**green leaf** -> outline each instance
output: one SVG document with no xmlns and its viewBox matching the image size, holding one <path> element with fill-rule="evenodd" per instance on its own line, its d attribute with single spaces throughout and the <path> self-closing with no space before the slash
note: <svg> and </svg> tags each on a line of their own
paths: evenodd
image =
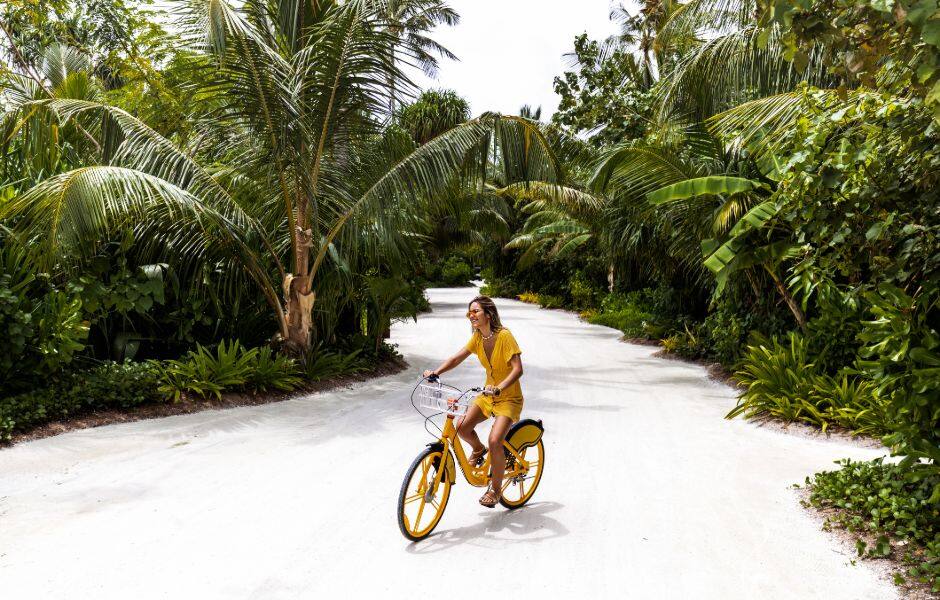
<svg viewBox="0 0 940 600">
<path fill-rule="evenodd" d="M 885 226 L 885 222 L 879 222 L 871 226 L 867 231 L 865 235 L 866 239 L 870 241 L 880 238 L 882 233 Z"/>
<path fill-rule="evenodd" d="M 921 33 L 922 40 L 928 44 L 940 48 L 940 19 L 934 18 L 925 23 Z"/>
<path fill-rule="evenodd" d="M 676 200 L 686 199 L 704 195 L 729 195 L 751 191 L 766 187 L 762 183 L 749 179 L 730 176 L 716 175 L 690 179 L 660 188 L 648 194 L 647 199 L 654 205 Z"/>
</svg>

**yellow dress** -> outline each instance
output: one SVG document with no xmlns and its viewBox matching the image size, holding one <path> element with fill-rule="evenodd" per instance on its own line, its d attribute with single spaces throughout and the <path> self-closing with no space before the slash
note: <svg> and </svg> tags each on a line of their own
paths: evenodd
<svg viewBox="0 0 940 600">
<path fill-rule="evenodd" d="M 475 354 L 486 371 L 486 385 L 498 386 L 511 372 L 510 360 L 514 355 L 521 354 L 521 350 L 511 332 L 507 328 L 502 328 L 496 333 L 497 337 L 492 352 L 491 358 L 487 359 L 481 334 L 476 330 L 470 340 L 465 347 L 470 353 Z M 495 415 L 508 417 L 514 422 L 519 420 L 523 404 L 523 398 L 519 379 L 496 396 L 478 395 L 474 401 L 487 418 Z"/>
</svg>

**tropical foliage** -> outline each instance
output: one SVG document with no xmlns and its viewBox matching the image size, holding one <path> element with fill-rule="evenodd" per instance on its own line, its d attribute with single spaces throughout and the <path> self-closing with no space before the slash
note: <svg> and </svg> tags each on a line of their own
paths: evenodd
<svg viewBox="0 0 940 600">
<path fill-rule="evenodd" d="M 773 417 L 883 437 L 912 475 L 940 470 L 940 284 L 940 196 L 940 121 L 936 117 L 940 12 L 936 2 L 772 3 L 743 0 L 692 0 L 684 3 L 644 2 L 636 14 L 619 6 L 612 13 L 622 32 L 606 40 L 575 39 L 570 70 L 554 81 L 562 101 L 547 130 L 580 135 L 584 142 L 566 155 L 572 175 L 562 195 L 531 191 L 515 200 L 520 224 L 487 278 L 492 291 L 534 299 L 555 298 L 593 322 L 620 328 L 627 336 L 661 339 L 666 353 L 721 361 L 746 389 L 730 416 Z M 651 290 L 667 290 L 668 304 L 653 298 Z M 940 502 L 940 486 L 931 497 Z"/>
<path fill-rule="evenodd" d="M 856 535 L 856 545 L 859 557 L 883 558 L 893 556 L 904 565 L 904 571 L 894 575 L 896 583 L 903 585 L 921 583 L 935 593 L 940 592 L 940 509 L 931 497 L 932 491 L 939 483 L 937 474 L 912 481 L 904 468 L 877 459 L 871 462 L 838 461 L 841 469 L 819 473 L 805 482 L 812 487 L 807 501 L 810 506 L 829 510 L 825 526 L 845 529 Z"/>
<path fill-rule="evenodd" d="M 434 26 L 456 24 L 458 15 L 444 2 L 430 0 L 329 2 L 203 1 L 173 3 L 173 32 L 166 31 L 146 5 L 116 0 L 85 3 L 62 0 L 41 6 L 31 2 L 4 3 L 0 97 L 0 328 L 3 332 L 0 397 L 109 361 L 161 359 L 165 394 L 219 395 L 225 389 L 289 389 L 298 377 L 312 380 L 358 369 L 388 355 L 385 343 L 392 320 L 413 317 L 426 306 L 421 291 L 429 279 L 465 284 L 475 272 L 468 260 L 442 260 L 494 234 L 508 236 L 502 189 L 531 182 L 561 183 L 565 169 L 538 123 L 527 117 L 486 113 L 471 119 L 466 102 L 448 90 L 421 93 L 408 77 L 414 67 L 433 74 L 440 56 L 453 56 L 430 35 Z"/>
</svg>

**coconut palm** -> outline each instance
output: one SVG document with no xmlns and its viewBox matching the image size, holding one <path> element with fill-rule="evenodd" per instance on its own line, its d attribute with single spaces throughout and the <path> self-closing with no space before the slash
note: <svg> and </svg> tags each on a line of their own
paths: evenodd
<svg viewBox="0 0 940 600">
<path fill-rule="evenodd" d="M 404 62 L 420 69 L 428 76 L 436 76 L 438 68 L 437 56 L 455 60 L 457 56 L 426 34 L 439 25 L 453 26 L 458 24 L 460 19 L 458 13 L 442 0 L 388 0 L 383 7 L 383 17 L 389 32 L 394 36 L 395 45 L 392 49 L 394 61 L 399 56 Z M 394 77 L 388 81 L 392 92 L 390 96 L 389 112 L 394 115 L 396 98 L 396 81 Z M 404 55 L 397 55 L 395 50 L 400 47 Z"/>
<path fill-rule="evenodd" d="M 488 113 L 453 128 L 418 148 L 410 138 L 384 128 L 390 99 L 402 92 L 388 85 L 390 81 L 410 83 L 390 51 L 404 42 L 389 30 L 387 3 L 364 0 L 312 3 L 295 0 L 249 0 L 238 6 L 222 0 L 192 0 L 177 10 L 186 41 L 195 53 L 192 82 L 210 114 L 191 146 L 179 147 L 124 111 L 95 100 L 43 99 L 20 103 L 14 110 L 20 114 L 39 108 L 55 113 L 60 123 L 73 123 L 90 114 L 107 115 L 119 125 L 125 138 L 111 163 L 86 166 L 43 181 L 2 208 L 0 218 L 14 217 L 19 236 L 42 241 L 35 249 L 49 261 L 79 259 L 113 228 L 131 225 L 153 254 L 190 263 L 214 261 L 232 286 L 249 279 L 258 286 L 277 318 L 278 332 L 290 348 L 309 348 L 321 273 L 362 252 L 376 259 L 406 244 L 418 206 L 461 175 L 471 177 L 484 170 L 493 151 L 508 181 L 559 181 L 562 168 L 538 127 L 527 119 Z"/>
</svg>

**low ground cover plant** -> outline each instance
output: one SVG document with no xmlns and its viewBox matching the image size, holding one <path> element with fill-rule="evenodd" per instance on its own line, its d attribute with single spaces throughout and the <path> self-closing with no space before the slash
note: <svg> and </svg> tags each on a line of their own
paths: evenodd
<svg viewBox="0 0 940 600">
<path fill-rule="evenodd" d="M 364 347 L 348 351 L 319 345 L 297 359 L 275 352 L 271 347 L 247 348 L 236 340 L 223 342 L 214 347 L 197 346 L 195 350 L 177 360 L 130 362 L 106 362 L 88 369 L 70 371 L 57 374 L 44 385 L 27 392 L 0 397 L 0 442 L 9 442 L 14 434 L 28 431 L 49 422 L 76 417 L 96 411 L 117 409 L 128 410 L 147 404 L 178 401 L 186 394 L 195 399 L 221 398 L 224 392 L 286 392 L 300 388 L 306 383 L 361 372 L 396 354 L 394 348 L 384 343 L 377 352 Z M 368 341 L 363 338 L 354 341 L 362 346 Z"/>
<path fill-rule="evenodd" d="M 25 431 L 53 420 L 62 419 L 101 409 L 128 409 L 148 403 L 163 401 L 167 398 L 158 390 L 162 371 L 156 360 L 136 363 L 105 363 L 86 371 L 57 376 L 47 386 L 28 392 L 0 398 L 0 441 L 9 441 L 14 432 Z"/>
<path fill-rule="evenodd" d="M 842 528 L 859 535 L 856 544 L 859 556 L 879 558 L 891 556 L 905 565 L 905 571 L 894 576 L 897 583 L 912 581 L 925 585 L 935 593 L 940 592 L 940 493 L 940 476 L 920 467 L 912 470 L 878 460 L 867 462 L 855 462 L 846 459 L 839 462 L 839 470 L 821 472 L 806 480 L 810 493 L 807 503 L 817 509 L 835 509 L 826 516 L 826 527 Z"/>
</svg>

